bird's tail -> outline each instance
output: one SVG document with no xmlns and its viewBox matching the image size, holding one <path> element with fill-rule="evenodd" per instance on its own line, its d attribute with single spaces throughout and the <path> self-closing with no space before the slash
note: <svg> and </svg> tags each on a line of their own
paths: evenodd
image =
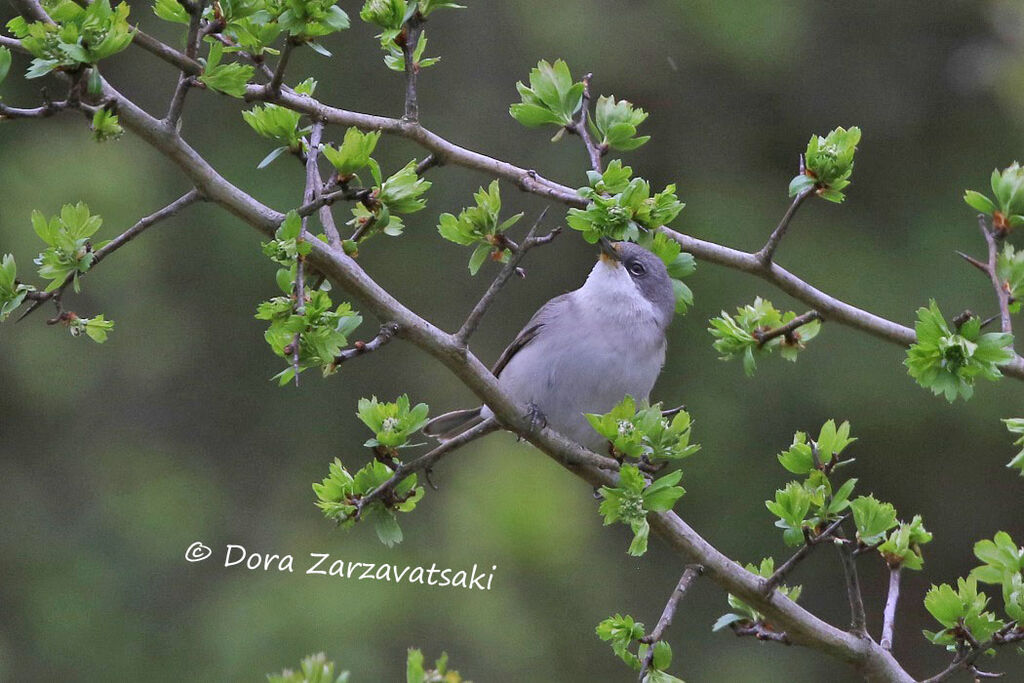
<svg viewBox="0 0 1024 683">
<path fill-rule="evenodd" d="M 451 439 L 485 421 L 481 414 L 482 407 L 471 409 L 458 410 L 443 414 L 430 420 L 422 429 L 422 433 L 442 441 Z"/>
</svg>

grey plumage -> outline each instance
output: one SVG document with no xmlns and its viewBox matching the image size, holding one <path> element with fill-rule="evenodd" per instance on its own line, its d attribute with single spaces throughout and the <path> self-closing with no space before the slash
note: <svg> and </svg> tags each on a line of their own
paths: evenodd
<svg viewBox="0 0 1024 683">
<path fill-rule="evenodd" d="M 622 241 L 611 246 L 615 259 L 603 254 L 581 288 L 554 298 L 542 306 L 500 357 L 492 370 L 503 388 L 521 404 L 536 406 L 551 427 L 592 450 L 602 449 L 606 443 L 589 425 L 584 413 L 606 413 L 628 393 L 640 400 L 647 399 L 664 363 L 666 347 L 665 333 L 674 313 L 674 292 L 664 264 L 657 256 L 635 244 Z M 476 409 L 457 411 L 434 418 L 422 431 L 445 441 L 493 415 L 484 405 Z"/>
</svg>

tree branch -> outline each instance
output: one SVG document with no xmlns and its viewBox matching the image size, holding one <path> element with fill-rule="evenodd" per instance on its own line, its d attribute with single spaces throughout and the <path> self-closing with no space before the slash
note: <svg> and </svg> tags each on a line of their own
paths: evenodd
<svg viewBox="0 0 1024 683">
<path fill-rule="evenodd" d="M 666 630 L 671 624 L 679 603 L 696 578 L 703 573 L 703 567 L 699 565 L 688 565 L 685 570 L 672 593 L 653 631 L 644 637 L 641 642 L 647 643 L 649 647 L 642 662 L 639 678 L 640 683 L 644 682 L 653 662 L 654 650 L 654 645 L 662 639 Z"/>
<path fill-rule="evenodd" d="M 768 595 L 773 591 L 783 582 L 790 571 L 800 562 L 819 544 L 832 538 L 835 533 L 847 518 L 844 514 L 818 535 L 805 541 L 805 544 L 780 566 L 776 570 L 773 574 L 764 581 L 763 592 Z"/>
<path fill-rule="evenodd" d="M 453 451 L 481 437 L 501 429 L 497 421 L 492 417 L 469 429 L 455 437 L 445 441 L 427 453 L 412 461 L 399 465 L 392 476 L 382 484 L 358 500 L 352 518 L 359 519 L 367 506 L 371 503 L 382 498 L 386 498 L 402 480 L 413 474 L 422 472 L 428 478 L 433 466 L 441 459 Z"/>
<path fill-rule="evenodd" d="M 478 326 L 484 315 L 508 280 L 517 269 L 518 265 L 529 250 L 539 244 L 550 242 L 559 233 L 559 228 L 555 228 L 552 232 L 541 238 L 534 237 L 538 227 L 543 220 L 548 210 L 546 207 L 541 213 L 528 232 L 522 244 L 512 251 L 511 255 L 485 293 L 472 310 L 455 336 L 461 343 L 466 343 Z"/>
<path fill-rule="evenodd" d="M 122 233 L 102 247 L 95 251 L 89 270 L 77 276 L 82 277 L 93 270 L 102 260 L 132 240 L 153 225 L 176 214 L 182 209 L 202 199 L 201 195 L 196 189 L 192 189 L 173 202 L 153 213 L 141 219 L 129 229 Z M 45 302 L 61 296 L 66 287 L 70 285 L 74 279 L 75 275 L 71 273 L 58 288 L 49 292 L 30 292 L 27 298 L 35 302 L 19 317 L 19 321 L 25 318 Z"/>
<path fill-rule="evenodd" d="M 779 224 L 771 234 L 763 247 L 755 254 L 762 266 L 767 267 L 771 264 L 774 254 L 797 211 L 806 199 L 814 193 L 814 188 L 808 188 L 800 193 L 796 196 L 783 216 Z"/>
<path fill-rule="evenodd" d="M 201 38 L 200 31 L 204 2 L 197 3 L 182 4 L 190 14 L 188 30 L 186 40 L 186 51 L 185 56 L 189 59 L 195 60 L 197 56 Z M 178 81 L 165 118 L 166 123 L 171 126 L 177 126 L 181 116 L 187 93 L 193 82 L 193 76 L 183 70 L 179 74 Z"/>
<path fill-rule="evenodd" d="M 579 119 L 572 124 L 568 129 L 579 136 L 584 144 L 593 170 L 599 173 L 602 171 L 602 158 L 604 151 L 592 138 L 588 126 L 589 107 L 591 98 L 590 89 L 590 84 L 593 74 L 588 72 L 583 78 L 584 91 Z"/>
<path fill-rule="evenodd" d="M 988 256 L 987 271 L 996 294 L 999 307 L 1002 332 L 1012 334 L 1012 323 L 1010 311 L 1010 301 L 1009 292 L 1005 283 L 1000 280 L 997 270 L 997 263 L 999 247 L 1002 238 L 995 235 L 988 228 L 985 215 L 979 213 L 978 218 L 979 227 L 987 244 L 988 250 Z"/>
<path fill-rule="evenodd" d="M 406 23 L 403 32 L 399 37 L 404 60 L 404 67 L 406 78 L 405 102 L 403 119 L 408 122 L 416 123 L 419 119 L 419 113 L 417 89 L 417 81 L 419 70 L 419 65 L 415 60 L 415 53 L 421 38 L 424 19 L 417 8 Z"/>
<path fill-rule="evenodd" d="M 896 611 L 899 598 L 901 571 L 901 566 L 890 567 L 890 574 L 888 592 L 884 610 L 882 635 L 880 642 L 881 647 L 886 650 L 892 649 Z"/>
<path fill-rule="evenodd" d="M 265 88 L 271 93 L 275 95 L 280 93 L 285 71 L 287 67 L 291 54 L 296 46 L 293 40 L 286 39 L 279 58 L 277 66 L 270 81 Z"/>
<path fill-rule="evenodd" d="M 850 632 L 859 637 L 867 638 L 865 609 L 854 556 L 851 550 L 846 543 L 836 546 L 842 562 L 847 590 L 847 595 L 850 606 L 851 616 Z M 842 533 L 837 530 L 836 537 L 843 538 Z"/>
<path fill-rule="evenodd" d="M 331 369 L 350 359 L 376 351 L 388 343 L 398 334 L 399 328 L 397 324 L 389 322 L 382 325 L 379 332 L 370 342 L 356 341 L 352 348 L 343 350 L 334 360 Z"/>
</svg>

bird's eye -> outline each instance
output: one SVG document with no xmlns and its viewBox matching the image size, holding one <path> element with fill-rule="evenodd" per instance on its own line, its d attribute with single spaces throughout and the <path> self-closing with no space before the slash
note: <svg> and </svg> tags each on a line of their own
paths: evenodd
<svg viewBox="0 0 1024 683">
<path fill-rule="evenodd" d="M 641 262 L 635 262 L 629 265 L 629 271 L 635 276 L 641 276 L 645 274 L 645 268 Z"/>
</svg>

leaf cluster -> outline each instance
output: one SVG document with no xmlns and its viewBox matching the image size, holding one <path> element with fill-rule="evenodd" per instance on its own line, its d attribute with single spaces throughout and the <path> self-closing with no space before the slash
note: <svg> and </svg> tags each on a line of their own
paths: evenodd
<svg viewBox="0 0 1024 683">
<path fill-rule="evenodd" d="M 38 272 L 40 276 L 50 281 L 44 290 L 48 292 L 58 289 L 70 275 L 75 292 L 80 291 L 78 280 L 79 275 L 88 271 L 95 257 L 93 244 L 91 238 L 103 224 L 100 216 L 91 214 L 87 205 L 81 202 L 74 205 L 65 204 L 59 214 L 47 220 L 39 210 L 32 211 L 31 220 L 35 233 L 49 246 L 34 261 L 39 267 Z"/>
<path fill-rule="evenodd" d="M 581 232 L 584 239 L 594 245 L 602 236 L 615 241 L 625 240 L 639 241 L 643 230 L 651 230 L 669 223 L 674 220 L 685 206 L 675 194 L 676 186 L 670 183 L 663 191 L 652 195 L 649 183 L 641 177 L 633 178 L 631 167 L 623 166 L 620 160 L 613 160 L 603 173 L 587 171 L 589 186 L 579 189 L 578 193 L 590 202 L 585 209 L 571 208 L 568 213 L 567 222 L 570 227 Z"/>
<path fill-rule="evenodd" d="M 904 363 L 917 383 L 937 395 L 943 394 L 951 404 L 959 395 L 966 400 L 973 395 L 975 380 L 979 377 L 994 381 L 1003 376 L 998 367 L 1013 358 L 1012 344 L 1013 336 L 1007 333 L 982 333 L 980 318 L 971 317 L 955 331 L 951 330 L 942 315 L 935 301 L 931 300 L 929 306 L 918 310 L 915 328 L 917 340 L 908 350 Z"/>
<path fill-rule="evenodd" d="M 302 659 L 299 670 L 286 669 L 280 673 L 267 675 L 268 683 L 348 683 L 350 675 L 348 671 L 341 672 L 336 678 L 334 674 L 336 664 L 332 661 L 329 661 L 324 653 L 313 654 Z"/>
<path fill-rule="evenodd" d="M 243 119 L 258 135 L 282 143 L 274 149 L 259 163 L 258 168 L 264 168 L 284 152 L 299 153 L 303 151 L 305 146 L 303 137 L 309 133 L 310 127 L 300 125 L 302 114 L 286 107 L 268 103 L 242 112 Z M 310 78 L 295 86 L 295 91 L 300 94 L 310 95 L 314 93 L 317 83 L 314 79 Z"/>
<path fill-rule="evenodd" d="M 321 151 L 326 159 L 332 164 L 341 182 L 348 182 L 355 178 L 357 173 L 364 168 L 376 168 L 376 174 L 379 174 L 379 167 L 372 156 L 381 135 L 380 131 L 364 133 L 356 128 L 349 128 L 346 132 L 342 144 L 336 148 L 329 144 L 323 146 Z"/>
<path fill-rule="evenodd" d="M 123 135 L 124 131 L 120 125 L 117 114 L 104 106 L 96 110 L 92 118 L 91 128 L 93 137 L 97 142 L 104 142 L 118 139 Z"/>
<path fill-rule="evenodd" d="M 1002 251 L 998 255 L 996 261 L 996 276 L 1004 285 L 1009 296 L 1009 309 L 1012 314 L 1020 312 L 1024 298 L 1024 251 L 1017 251 L 1011 244 L 1005 244 Z"/>
<path fill-rule="evenodd" d="M 424 662 L 424 657 L 421 651 L 415 648 L 410 648 L 407 656 L 406 683 L 473 683 L 469 681 L 464 681 L 457 671 L 448 669 L 448 654 L 444 651 L 440 658 L 436 660 L 433 669 L 427 669 Z"/>
<path fill-rule="evenodd" d="M 993 226 L 997 231 L 1005 232 L 1024 223 L 1024 170 L 1017 161 L 1002 170 L 994 169 L 991 176 L 990 185 L 995 201 L 982 193 L 972 190 L 965 190 L 964 201 L 975 210 L 991 217 Z"/>
<path fill-rule="evenodd" d="M 648 486 L 644 476 L 635 465 L 623 465 L 619 472 L 619 487 L 602 486 L 599 491 L 603 499 L 599 507 L 599 513 L 604 516 L 604 524 L 608 525 L 618 521 L 629 526 L 635 535 L 628 551 L 631 556 L 642 556 L 646 551 L 650 528 L 646 516 L 652 512 L 662 512 L 672 509 L 675 503 L 685 492 L 681 487 L 675 486 L 683 474 L 678 470 L 665 475 L 655 480 Z"/>
<path fill-rule="evenodd" d="M 364 239 L 374 232 L 381 232 L 390 236 L 398 236 L 404 231 L 404 222 L 397 214 L 412 214 L 426 207 L 426 200 L 423 196 L 433 183 L 417 175 L 415 160 L 410 161 L 406 166 L 386 179 L 382 179 L 380 170 L 376 163 L 370 160 L 369 164 L 375 183 L 368 199 L 354 206 L 352 211 L 353 219 L 349 221 L 349 225 L 364 229 Z M 372 225 L 372 231 L 365 226 Z"/>
<path fill-rule="evenodd" d="M 861 136 L 860 128 L 854 126 L 848 130 L 838 127 L 825 136 L 812 135 L 804 155 L 804 171 L 792 179 L 789 186 L 789 195 L 794 196 L 811 190 L 824 199 L 838 203 L 846 199 L 842 190 L 849 185 L 854 163 L 854 155 Z"/>
<path fill-rule="evenodd" d="M 313 489 L 317 497 L 317 505 L 328 519 L 336 521 L 341 527 L 349 527 L 359 520 L 371 520 L 381 542 L 390 547 L 402 541 L 403 535 L 396 516 L 397 511 L 404 513 L 412 511 L 424 493 L 424 489 L 417 485 L 417 475 L 411 474 L 395 484 L 390 500 L 376 499 L 363 509 L 358 520 L 355 516 L 359 499 L 385 484 L 394 474 L 394 470 L 378 460 L 373 460 L 352 475 L 346 469 L 337 457 L 329 466 L 329 474 L 322 482 L 313 484 Z"/>
<path fill-rule="evenodd" d="M 245 65 L 235 62 L 221 63 L 224 52 L 224 47 L 219 41 L 211 41 L 207 58 L 202 60 L 204 68 L 199 80 L 208 87 L 219 92 L 238 98 L 245 96 L 247 84 L 254 74 L 254 68 L 250 65 Z"/>
<path fill-rule="evenodd" d="M 397 449 L 415 445 L 407 443 L 410 436 L 421 429 L 427 422 L 429 408 L 424 402 L 411 407 L 409 396 L 403 394 L 393 402 L 379 402 L 375 396 L 370 399 L 361 398 L 358 403 L 357 417 L 376 435 L 363 444 L 368 447 L 383 447 L 393 454 Z"/>
<path fill-rule="evenodd" d="M 498 180 L 493 180 L 486 190 L 482 187 L 474 194 L 475 206 L 462 209 L 457 217 L 449 212 L 439 216 L 438 230 L 442 237 L 459 245 L 468 246 L 476 245 L 469 262 L 470 275 L 475 275 L 489 256 L 494 261 L 507 262 L 512 252 L 506 247 L 507 241 L 502 233 L 519 221 L 524 214 L 518 213 L 501 222 L 499 217 L 502 204 Z"/>
<path fill-rule="evenodd" d="M 798 316 L 794 311 L 783 312 L 775 308 L 770 301 L 757 296 L 752 304 L 737 308 L 735 317 L 722 310 L 720 317 L 710 319 L 708 330 L 715 339 L 713 347 L 722 354 L 721 359 L 726 360 L 741 356 L 745 373 L 751 377 L 756 369 L 756 358 L 777 352 L 785 359 L 795 363 L 799 352 L 805 348 L 805 344 L 819 334 L 821 324 L 819 320 L 812 320 L 787 335 L 780 335 L 762 343 L 761 335 L 784 325 Z"/>
<path fill-rule="evenodd" d="M 635 671 L 641 670 L 643 661 L 652 645 L 641 641 L 645 636 L 644 625 L 629 615 L 617 614 L 600 622 L 595 630 L 600 639 L 609 643 L 615 655 Z M 681 680 L 665 672 L 672 662 L 672 652 L 670 644 L 660 639 L 653 644 L 653 651 L 651 667 L 644 679 L 645 683 L 682 683 Z M 633 652 L 635 646 L 637 651 Z"/>
<path fill-rule="evenodd" d="M 6 24 L 9 30 L 33 56 L 26 78 L 38 78 L 54 70 L 73 71 L 85 66 L 90 66 L 123 50 L 131 43 L 135 29 L 128 23 L 129 5 L 125 1 L 112 8 L 109 0 L 96 0 L 83 6 L 71 0 L 57 0 L 46 3 L 46 9 L 53 22 L 28 22 L 22 17 L 14 17 Z"/>
<path fill-rule="evenodd" d="M 944 628 L 937 632 L 924 630 L 925 637 L 934 644 L 942 645 L 952 651 L 959 649 L 972 639 L 977 643 L 986 642 L 1005 625 L 993 612 L 987 611 L 988 597 L 977 589 L 977 579 L 973 577 L 959 578 L 955 590 L 950 584 L 933 585 L 925 596 L 924 603 L 927 610 Z"/>
<path fill-rule="evenodd" d="M 335 307 L 328 292 L 321 289 L 307 293 L 303 306 L 297 310 L 292 296 L 276 297 L 259 304 L 255 318 L 270 322 L 264 336 L 275 354 L 291 363 L 295 336 L 299 334 L 299 373 L 311 367 L 320 367 L 326 377 L 337 369 L 333 362 L 348 342 L 349 335 L 362 323 L 362 318 L 346 301 Z M 290 363 L 286 369 L 274 376 L 282 387 L 293 380 L 297 371 Z"/>
<path fill-rule="evenodd" d="M 573 79 L 566 63 L 559 59 L 552 64 L 542 59 L 529 75 L 530 86 L 519 82 L 515 85 L 522 101 L 511 105 L 509 111 L 512 117 L 527 127 L 538 127 L 549 124 L 554 124 L 564 128 L 573 124 L 575 118 L 582 106 L 584 90 L 584 84 Z"/>
<path fill-rule="evenodd" d="M 115 323 L 111 320 L 106 320 L 102 313 L 91 318 L 81 318 L 74 314 L 68 313 L 66 320 L 66 324 L 71 335 L 76 337 L 84 334 L 96 342 L 102 344 L 107 340 L 108 334 L 113 330 Z"/>
<path fill-rule="evenodd" d="M 648 118 L 648 113 L 625 99 L 616 101 L 613 96 L 602 96 L 597 99 L 594 111 L 594 116 L 589 118 L 589 125 L 593 135 L 602 149 L 613 149 L 617 151 L 631 151 L 641 146 L 650 140 L 650 136 L 637 136 L 637 128 Z"/>
<path fill-rule="evenodd" d="M 683 409 L 670 418 L 663 417 L 661 402 L 650 406 L 645 401 L 638 406 L 632 396 L 628 395 L 607 414 L 585 414 L 593 428 L 611 444 L 613 454 L 620 459 L 624 457 L 641 458 L 647 461 L 661 461 L 679 460 L 690 456 L 700 449 L 699 445 L 690 443 L 692 422 L 690 415 Z"/>
</svg>

